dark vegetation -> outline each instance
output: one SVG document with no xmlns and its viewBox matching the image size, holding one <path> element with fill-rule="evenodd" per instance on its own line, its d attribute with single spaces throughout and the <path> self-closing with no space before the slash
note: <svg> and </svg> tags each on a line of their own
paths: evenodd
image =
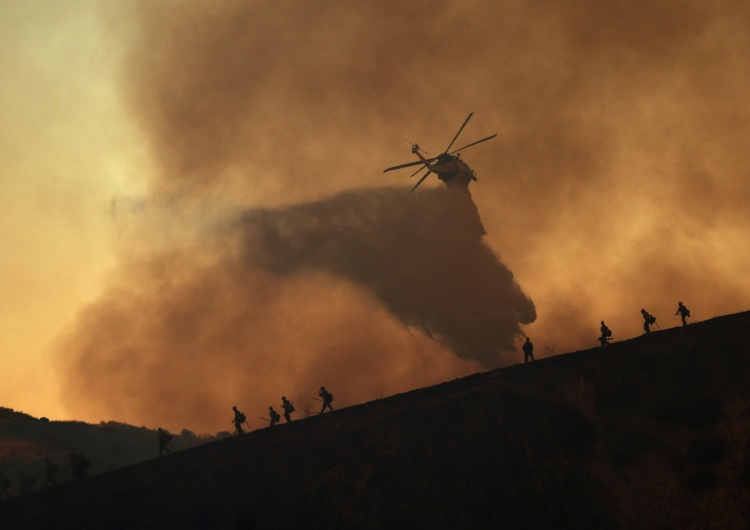
<svg viewBox="0 0 750 530">
<path fill-rule="evenodd" d="M 87 474 L 95 474 L 116 469 L 156 457 L 158 453 L 157 430 L 144 427 L 139 427 L 117 422 L 102 422 L 96 425 L 75 421 L 50 421 L 46 418 L 38 418 L 0 406 L 0 472 L 13 482 L 8 492 L 13 495 L 19 494 L 19 472 L 31 477 L 31 486 L 37 490 L 45 481 L 45 459 L 49 459 L 58 469 L 54 479 L 56 483 L 70 481 L 72 473 L 70 462 L 70 453 L 84 453 L 93 465 Z M 221 437 L 199 436 L 184 428 L 179 434 L 171 432 L 172 440 L 167 444 L 170 451 L 177 451 L 205 443 Z"/>
<path fill-rule="evenodd" d="M 535 528 L 750 528 L 750 354 L 750 312 L 659 332 L 619 343 L 480 374 L 299 421 L 209 443 L 82 480 L 0 502 L 0 528 L 386 528 L 390 529 Z"/>
</svg>

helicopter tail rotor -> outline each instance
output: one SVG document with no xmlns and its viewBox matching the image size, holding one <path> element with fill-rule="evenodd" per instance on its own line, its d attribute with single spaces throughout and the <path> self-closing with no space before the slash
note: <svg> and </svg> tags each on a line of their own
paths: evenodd
<svg viewBox="0 0 750 530">
<path fill-rule="evenodd" d="M 415 152 L 420 151 L 428 155 L 430 154 L 425 150 L 418 144 L 410 141 L 406 139 L 403 140 L 407 141 L 412 147 L 412 152 L 417 153 Z"/>
</svg>

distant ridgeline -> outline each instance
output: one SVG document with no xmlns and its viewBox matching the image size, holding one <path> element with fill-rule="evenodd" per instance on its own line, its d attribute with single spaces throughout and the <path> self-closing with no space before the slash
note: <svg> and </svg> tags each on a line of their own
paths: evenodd
<svg viewBox="0 0 750 530">
<path fill-rule="evenodd" d="M 108 471 L 156 457 L 159 449 L 156 430 L 114 422 L 102 422 L 97 425 L 74 421 L 51 421 L 46 418 L 38 418 L 0 406 L 0 472 L 12 483 L 7 491 L 12 495 L 19 494 L 25 478 L 26 492 L 40 488 L 46 480 L 45 460 L 49 459 L 57 469 L 55 483 L 68 482 L 72 479 L 71 454 L 83 453 L 91 463 L 87 475 Z M 198 436 L 186 429 L 169 441 L 169 449 L 174 452 L 216 439 L 215 437 Z"/>
</svg>

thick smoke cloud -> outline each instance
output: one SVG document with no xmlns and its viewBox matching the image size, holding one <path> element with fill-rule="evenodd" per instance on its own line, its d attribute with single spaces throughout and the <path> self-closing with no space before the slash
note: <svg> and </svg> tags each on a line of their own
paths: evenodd
<svg viewBox="0 0 750 530">
<path fill-rule="evenodd" d="M 482 256 L 472 265 L 507 281 L 485 286 L 491 294 L 512 285 L 491 256 L 493 248 L 537 304 L 538 320 L 525 328 L 542 356 L 595 345 L 599 320 L 606 320 L 619 340 L 640 334 L 642 306 L 657 317 L 662 327 L 672 326 L 677 300 L 684 300 L 697 320 L 746 308 L 750 283 L 745 272 L 750 246 L 748 231 L 750 98 L 749 5 L 738 0 L 714 2 L 573 2 L 483 1 L 278 2 L 138 2 L 118 4 L 112 34 L 127 47 L 122 96 L 150 143 L 157 171 L 150 179 L 149 202 L 171 205 L 188 217 L 152 216 L 122 240 L 124 258 L 108 292 L 85 312 L 59 355 L 72 409 L 136 422 L 170 417 L 189 426 L 198 408 L 203 426 L 238 397 L 277 396 L 278 390 L 343 385 L 353 402 L 389 392 L 468 373 L 488 364 L 484 352 L 460 339 L 447 315 L 424 317 L 382 285 L 372 269 L 354 266 L 377 252 L 340 257 L 346 233 L 356 225 L 377 241 L 375 228 L 356 224 L 369 216 L 339 218 L 341 240 L 310 222 L 326 216 L 319 209 L 351 201 L 370 213 L 390 191 L 345 191 L 409 183 L 406 174 L 382 173 L 382 168 L 410 160 L 405 137 L 434 153 L 443 149 L 470 110 L 476 114 L 461 136 L 467 142 L 497 132 L 498 138 L 465 151 L 464 158 L 479 175 L 471 193 L 487 233 L 483 239 L 451 238 L 451 254 Z M 453 350 L 480 362 L 459 359 L 438 341 L 407 333 L 410 327 L 431 330 Z M 433 179 L 411 197 L 440 204 Z M 447 281 L 444 295 L 458 298 L 478 288 Z M 517 323 L 531 319 L 530 308 L 517 291 Z M 208 209 L 222 213 L 218 226 L 197 213 Z M 508 335 L 497 330 L 494 348 L 506 349 Z M 147 380 L 170 379 L 170 393 Z M 373 382 L 347 379 L 366 370 Z M 497 310 L 476 299 L 484 317 Z M 391 281 L 408 283 L 407 270 Z M 420 230 L 421 225 L 403 225 L 399 230 Z M 380 222 L 393 222 L 383 209 Z"/>
<path fill-rule="evenodd" d="M 523 293 L 510 272 L 481 240 L 484 231 L 470 195 L 462 189 L 435 189 L 411 196 L 401 188 L 347 191 L 332 198 L 281 210 L 254 211 L 243 218 L 246 246 L 250 261 L 278 274 L 288 275 L 313 270 L 322 270 L 369 288 L 402 323 L 422 329 L 428 336 L 439 336 L 459 357 L 478 360 L 485 366 L 499 366 L 498 352 L 515 350 L 515 338 L 522 333 L 518 323 L 528 324 L 536 318 L 534 305 Z"/>
</svg>

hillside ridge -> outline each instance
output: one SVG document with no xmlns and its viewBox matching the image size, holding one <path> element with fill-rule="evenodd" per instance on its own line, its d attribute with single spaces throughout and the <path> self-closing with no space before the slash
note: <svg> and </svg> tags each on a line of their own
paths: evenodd
<svg viewBox="0 0 750 530">
<path fill-rule="evenodd" d="M 750 526 L 750 424 L 749 354 L 750 312 L 742 312 L 597 347 L 477 374 L 305 419 L 186 449 L 181 452 L 1 502 L 0 525 L 4 528 L 40 528 L 53 524 L 57 528 L 489 528 L 582 528 L 741 528 Z"/>
</svg>

